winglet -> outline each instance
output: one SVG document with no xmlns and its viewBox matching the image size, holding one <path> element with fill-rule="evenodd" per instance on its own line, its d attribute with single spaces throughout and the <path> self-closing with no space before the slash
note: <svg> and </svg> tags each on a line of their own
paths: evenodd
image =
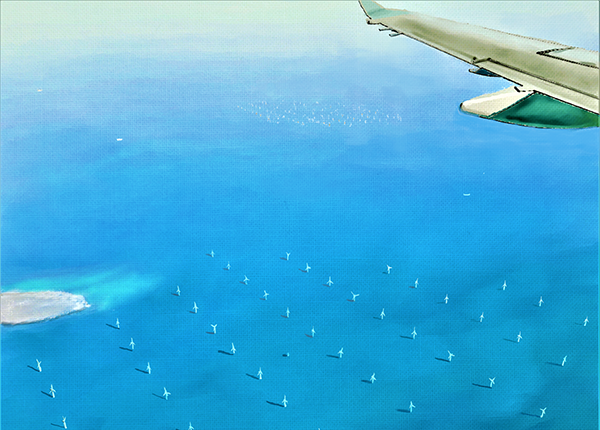
<svg viewBox="0 0 600 430">
<path fill-rule="evenodd" d="M 359 0 L 359 4 L 360 4 L 365 14 L 371 19 L 377 19 L 395 16 L 409 14 L 410 12 L 405 10 L 391 9 L 387 9 L 378 4 L 377 2 L 369 0 Z"/>
</svg>

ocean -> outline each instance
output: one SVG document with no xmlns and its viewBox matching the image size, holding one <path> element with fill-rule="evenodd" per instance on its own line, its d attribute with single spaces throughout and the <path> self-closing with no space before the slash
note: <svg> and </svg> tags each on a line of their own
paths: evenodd
<svg viewBox="0 0 600 430">
<path fill-rule="evenodd" d="M 61 427 L 64 416 L 69 429 L 197 429 L 390 429 L 400 428 L 595 429 L 598 423 L 598 129 L 575 131 L 526 129 L 459 114 L 458 103 L 498 84 L 465 73 L 451 90 L 434 87 L 417 95 L 418 71 L 391 68 L 365 83 L 362 57 L 321 61 L 315 73 L 312 59 L 184 57 L 160 59 L 113 53 L 80 57 L 67 68 L 48 60 L 41 81 L 19 75 L 17 65 L 5 66 L 2 79 L 2 291 L 62 290 L 85 296 L 92 308 L 44 323 L 2 327 L 2 429 Z M 47 395 L 52 383 L 57 398 Z"/>
</svg>

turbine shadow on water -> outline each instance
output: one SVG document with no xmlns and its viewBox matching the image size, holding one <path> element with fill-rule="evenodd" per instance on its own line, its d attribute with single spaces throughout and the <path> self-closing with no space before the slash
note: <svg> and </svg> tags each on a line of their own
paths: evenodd
<svg viewBox="0 0 600 430">
<path fill-rule="evenodd" d="M 493 388 L 488 385 L 484 385 L 473 383 L 472 384 L 472 385 L 483 388 L 492 389 L 490 388 Z"/>
</svg>

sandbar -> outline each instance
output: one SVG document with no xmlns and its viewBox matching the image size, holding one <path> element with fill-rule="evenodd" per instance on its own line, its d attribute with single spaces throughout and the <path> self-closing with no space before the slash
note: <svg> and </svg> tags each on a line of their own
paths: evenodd
<svg viewBox="0 0 600 430">
<path fill-rule="evenodd" d="M 0 294 L 1 320 L 1 324 L 8 325 L 27 324 L 45 321 L 73 313 L 81 311 L 90 306 L 82 295 L 75 295 L 70 293 L 59 291 L 41 291 L 39 292 L 7 292 Z"/>
</svg>

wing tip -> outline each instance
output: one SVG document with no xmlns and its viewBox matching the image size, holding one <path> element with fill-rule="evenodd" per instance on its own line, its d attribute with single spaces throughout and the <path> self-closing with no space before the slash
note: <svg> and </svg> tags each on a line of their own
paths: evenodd
<svg viewBox="0 0 600 430">
<path fill-rule="evenodd" d="M 359 3 L 365 14 L 369 19 L 376 19 L 401 15 L 411 13 L 406 10 L 392 9 L 388 9 L 382 6 L 378 3 L 372 0 L 359 0 Z"/>
</svg>

